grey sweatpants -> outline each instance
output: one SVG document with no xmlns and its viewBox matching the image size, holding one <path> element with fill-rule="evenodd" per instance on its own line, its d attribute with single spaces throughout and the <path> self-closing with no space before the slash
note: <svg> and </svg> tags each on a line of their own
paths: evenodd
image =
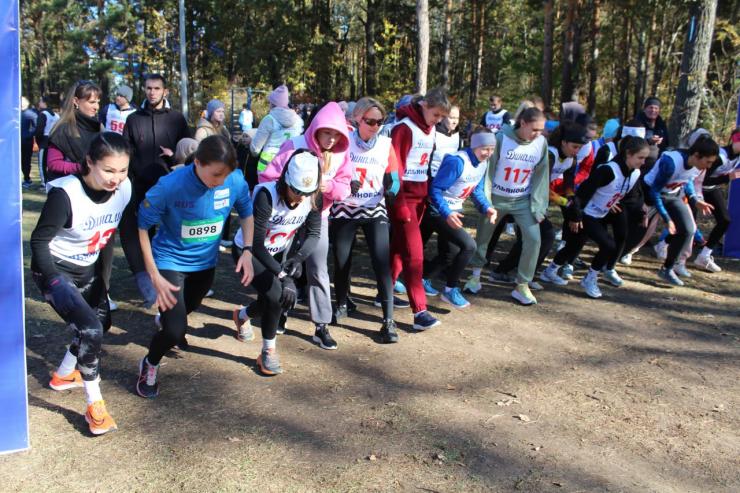
<svg viewBox="0 0 740 493">
<path fill-rule="evenodd" d="M 331 323 L 332 317 L 332 311 L 330 287 L 330 280 L 328 272 L 329 228 L 329 218 L 322 216 L 321 227 L 321 233 L 317 244 L 311 254 L 306 260 L 306 269 L 308 286 L 309 306 L 312 321 L 316 324 L 327 324 Z"/>
</svg>

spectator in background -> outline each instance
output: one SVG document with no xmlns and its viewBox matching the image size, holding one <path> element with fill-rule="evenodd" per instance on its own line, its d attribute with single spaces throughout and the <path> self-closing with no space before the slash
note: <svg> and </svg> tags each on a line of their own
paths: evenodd
<svg viewBox="0 0 740 493">
<path fill-rule="evenodd" d="M 132 88 L 126 85 L 122 85 L 117 88 L 115 95 L 114 102 L 107 105 L 100 111 L 99 119 L 102 125 L 104 125 L 106 131 L 115 132 L 119 134 L 123 134 L 124 127 L 128 117 L 136 111 L 135 107 L 132 103 L 133 92 Z"/>
<path fill-rule="evenodd" d="M 264 171 L 277 153 L 283 143 L 290 138 L 300 135 L 303 131 L 303 122 L 296 112 L 289 108 L 290 93 L 285 85 L 281 85 L 273 90 L 268 97 L 270 108 L 269 113 L 262 119 L 250 145 L 251 153 L 260 158 L 256 169 L 260 173 Z"/>
<path fill-rule="evenodd" d="M 480 124 L 485 127 L 491 129 L 494 133 L 499 131 L 503 126 L 512 122 L 511 114 L 502 107 L 502 98 L 497 95 L 492 95 L 489 99 L 490 107 L 489 111 L 486 112 L 481 119 Z"/>
<path fill-rule="evenodd" d="M 650 156 L 645 164 L 650 165 L 667 149 L 670 140 L 666 123 L 660 116 L 661 102 L 657 97 L 651 96 L 646 99 L 643 105 L 643 110 L 636 115 L 636 119 L 645 125 L 646 132 L 645 137 L 651 147 Z"/>
<path fill-rule="evenodd" d="M 52 128 L 60 118 L 48 105 L 48 97 L 42 97 L 39 101 L 37 106 L 38 112 L 38 118 L 34 137 L 39 149 L 38 163 L 40 184 L 45 191 L 46 161 L 46 156 L 49 143 L 49 136 Z"/>
<path fill-rule="evenodd" d="M 230 133 L 224 124 L 225 118 L 225 107 L 224 103 L 216 99 L 212 99 L 207 105 L 205 118 L 202 118 L 198 123 L 194 138 L 199 142 L 208 137 L 214 135 L 222 135 L 230 141 L 231 137 Z"/>
<path fill-rule="evenodd" d="M 32 184 L 30 175 L 31 169 L 31 162 L 33 151 L 34 136 L 37 125 L 37 114 L 30 106 L 30 102 L 26 97 L 22 97 L 21 104 L 21 168 L 23 175 L 23 181 L 22 186 L 27 189 Z"/>
<path fill-rule="evenodd" d="M 240 113 L 238 121 L 242 132 L 245 132 L 253 128 L 253 124 L 254 118 L 252 111 L 249 109 L 247 103 L 243 104 L 243 108 Z"/>
</svg>

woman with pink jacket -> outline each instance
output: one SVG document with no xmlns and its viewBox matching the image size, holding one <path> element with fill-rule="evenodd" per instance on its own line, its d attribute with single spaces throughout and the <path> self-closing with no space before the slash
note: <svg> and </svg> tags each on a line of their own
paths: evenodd
<svg viewBox="0 0 740 493">
<path fill-rule="evenodd" d="M 284 142 L 275 158 L 259 176 L 259 183 L 277 181 L 284 167 L 296 150 L 308 149 L 316 153 L 320 158 L 322 169 L 322 176 L 320 188 L 323 194 L 323 206 L 320 238 L 318 244 L 306 261 L 310 314 L 316 328 L 313 339 L 322 349 L 337 349 L 337 344 L 329 333 L 328 326 L 332 319 L 332 309 L 327 261 L 329 244 L 328 223 L 329 209 L 334 201 L 342 200 L 350 196 L 350 184 L 354 171 L 354 167 L 348 156 L 349 138 L 344 112 L 336 102 L 330 102 L 318 111 L 303 135 L 292 138 Z"/>
</svg>

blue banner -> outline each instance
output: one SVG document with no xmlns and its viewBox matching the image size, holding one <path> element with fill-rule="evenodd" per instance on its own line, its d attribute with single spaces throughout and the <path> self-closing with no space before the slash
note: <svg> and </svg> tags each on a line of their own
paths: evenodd
<svg viewBox="0 0 740 493">
<path fill-rule="evenodd" d="M 0 311 L 3 315 L 3 322 L 0 328 L 0 420 L 0 453 L 23 450 L 29 448 L 27 384 L 25 349 L 22 238 L 22 207 L 20 179 L 20 77 L 19 23 L 18 0 L 5 0 L 0 3 L 0 75 L 0 106 L 0 148 L 2 148 L 7 168 L 0 183 L 0 194 L 4 205 L 0 209 L 0 253 L 3 259 L 3 269 L 0 278 Z"/>
<path fill-rule="evenodd" d="M 729 190 L 728 207 L 731 218 L 731 222 L 725 236 L 723 254 L 730 257 L 740 258 L 740 178 L 730 182 Z"/>
</svg>

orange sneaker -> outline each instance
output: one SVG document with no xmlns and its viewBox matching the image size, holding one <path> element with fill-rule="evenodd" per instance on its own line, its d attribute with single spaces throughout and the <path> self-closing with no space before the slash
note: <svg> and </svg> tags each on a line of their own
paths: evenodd
<svg viewBox="0 0 740 493">
<path fill-rule="evenodd" d="M 75 370 L 67 376 L 61 376 L 55 371 L 52 375 L 49 385 L 53 390 L 60 391 L 79 387 L 83 387 L 83 381 L 79 370 Z"/>
<path fill-rule="evenodd" d="M 239 315 L 242 307 L 234 309 L 232 313 L 232 319 L 234 323 L 236 329 L 236 333 L 235 338 L 241 342 L 246 342 L 253 341 L 255 337 L 251 324 L 249 319 L 245 320 L 240 319 Z"/>
<path fill-rule="evenodd" d="M 95 435 L 100 435 L 108 432 L 117 430 L 117 425 L 107 411 L 103 400 L 93 402 L 95 403 L 88 405 L 85 417 L 86 420 L 89 425 L 90 432 Z"/>
</svg>

